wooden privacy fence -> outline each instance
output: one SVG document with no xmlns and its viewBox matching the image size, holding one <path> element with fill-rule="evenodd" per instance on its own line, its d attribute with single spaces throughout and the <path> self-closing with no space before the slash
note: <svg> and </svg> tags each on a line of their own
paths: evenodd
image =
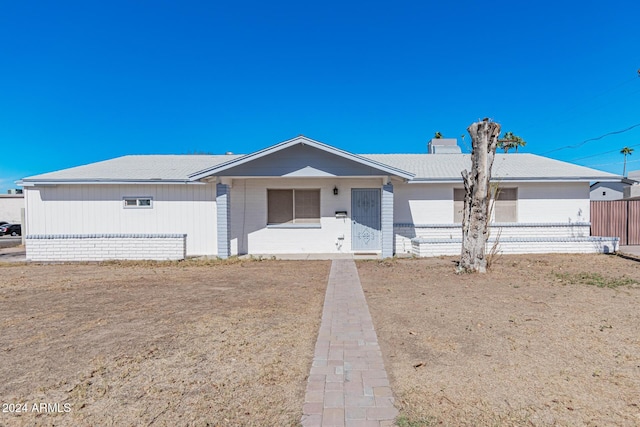
<svg viewBox="0 0 640 427">
<path fill-rule="evenodd" d="M 614 201 L 591 201 L 591 210 L 590 214 L 591 222 L 591 236 L 620 237 L 620 245 L 640 245 L 640 200 L 616 200 Z"/>
</svg>

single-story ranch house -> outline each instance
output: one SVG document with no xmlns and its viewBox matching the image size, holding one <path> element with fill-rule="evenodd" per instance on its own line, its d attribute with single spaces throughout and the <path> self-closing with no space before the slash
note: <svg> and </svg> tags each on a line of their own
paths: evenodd
<svg viewBox="0 0 640 427">
<path fill-rule="evenodd" d="M 356 154 L 301 136 L 247 155 L 133 155 L 25 178 L 20 183 L 25 190 L 27 259 L 35 261 L 125 259 L 180 259 L 191 256 L 216 256 L 222 258 L 242 254 L 268 255 L 289 254 L 371 254 L 386 257 L 404 253 L 419 256 L 458 255 L 461 248 L 461 214 L 464 194 L 461 171 L 470 168 L 470 155 L 461 153 L 454 140 L 432 140 L 428 154 Z M 612 252 L 617 250 L 617 238 L 590 236 L 590 181 L 620 181 L 620 176 L 531 154 L 496 154 L 493 170 L 494 184 L 498 189 L 492 216 L 492 240 L 503 253 L 564 252 Z"/>
</svg>

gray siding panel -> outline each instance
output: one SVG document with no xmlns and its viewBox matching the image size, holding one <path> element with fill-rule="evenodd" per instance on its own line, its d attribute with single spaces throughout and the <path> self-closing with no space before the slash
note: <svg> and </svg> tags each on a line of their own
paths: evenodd
<svg viewBox="0 0 640 427">
<path fill-rule="evenodd" d="M 392 257 L 394 252 L 394 231 L 393 227 L 394 219 L 394 200 L 393 185 L 387 184 L 382 187 L 381 216 L 382 240 L 382 258 Z"/>
<path fill-rule="evenodd" d="M 298 177 L 323 177 L 346 176 L 379 176 L 385 174 L 379 170 L 363 164 L 305 145 L 296 145 L 285 150 L 268 155 L 217 173 L 218 176 L 275 176 Z"/>
<path fill-rule="evenodd" d="M 230 257 L 230 189 L 229 185 L 221 184 L 217 184 L 216 189 L 217 215 L 217 236 L 218 256 L 223 259 Z"/>
</svg>

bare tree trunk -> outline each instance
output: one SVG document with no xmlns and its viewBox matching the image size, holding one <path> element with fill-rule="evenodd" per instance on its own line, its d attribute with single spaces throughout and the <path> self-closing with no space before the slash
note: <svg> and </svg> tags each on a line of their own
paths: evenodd
<svg viewBox="0 0 640 427">
<path fill-rule="evenodd" d="M 491 169 L 493 164 L 497 143 L 498 136 L 502 127 L 497 123 L 484 119 L 483 121 L 471 124 L 467 129 L 472 139 L 472 152 L 471 156 L 472 166 L 470 174 L 465 168 L 462 174 L 465 190 L 464 206 L 462 228 L 462 246 L 461 257 L 457 272 L 486 272 L 487 261 L 485 254 L 486 244 L 488 237 L 488 230 L 489 214 Z"/>
</svg>

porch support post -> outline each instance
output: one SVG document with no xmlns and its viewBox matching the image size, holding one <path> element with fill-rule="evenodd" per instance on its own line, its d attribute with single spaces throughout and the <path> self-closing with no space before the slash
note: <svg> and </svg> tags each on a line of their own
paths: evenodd
<svg viewBox="0 0 640 427">
<path fill-rule="evenodd" d="M 382 250 L 382 258 L 393 257 L 394 235 L 393 227 L 394 219 L 394 200 L 393 185 L 390 183 L 382 186 L 381 215 Z"/>
<path fill-rule="evenodd" d="M 230 186 L 225 184 L 218 183 L 216 186 L 217 221 L 217 239 L 218 257 L 222 259 L 227 259 L 230 255 Z"/>
</svg>

